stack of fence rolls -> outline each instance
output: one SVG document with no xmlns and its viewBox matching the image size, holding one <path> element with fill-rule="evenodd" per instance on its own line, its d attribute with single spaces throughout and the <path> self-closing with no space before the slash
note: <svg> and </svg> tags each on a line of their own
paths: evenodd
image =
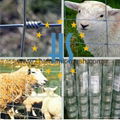
<svg viewBox="0 0 120 120">
<path fill-rule="evenodd" d="M 75 64 L 76 68 L 76 80 L 78 87 L 77 85 L 78 91 L 77 89 L 78 95 L 77 93 L 78 97 L 78 105 L 79 109 L 78 107 L 79 111 L 79 118 L 83 119 L 87 119 L 89 117 L 88 106 L 88 68 L 87 64 L 83 63 L 85 64 L 79 64 L 79 61 L 76 61 L 76 66 Z"/>
<path fill-rule="evenodd" d="M 66 63 L 65 66 L 65 88 L 64 86 L 65 92 L 65 107 L 66 111 L 68 114 L 67 113 L 68 118 L 73 119 L 78 118 L 78 110 L 77 97 L 77 93 L 76 95 L 77 91 L 76 86 L 76 82 L 74 73 L 71 73 L 70 70 L 74 68 L 74 61 L 73 64 Z M 65 112 L 64 114 L 66 114 Z"/>
<path fill-rule="evenodd" d="M 111 112 L 112 95 L 112 90 L 114 75 L 114 61 L 110 60 L 106 63 L 103 63 L 102 72 L 102 87 L 101 91 L 102 95 L 102 100 L 100 101 L 102 101 L 101 116 L 103 118 L 110 118 Z"/>
<path fill-rule="evenodd" d="M 113 89 L 113 93 L 112 108 L 112 118 L 119 119 L 120 117 L 120 60 L 116 60 L 114 68 L 114 74 Z"/>
<path fill-rule="evenodd" d="M 95 118 L 96 119 L 100 118 L 101 104 L 101 69 L 102 71 L 101 67 L 102 68 L 101 64 L 96 63 L 94 64 L 89 64 L 89 90 L 90 94 L 89 92 L 90 98 L 90 118 L 93 119 Z"/>
<path fill-rule="evenodd" d="M 65 114 L 67 113 L 69 119 L 111 119 L 109 118 L 116 119 L 120 119 L 120 60 L 108 60 L 105 62 L 96 62 L 80 64 L 79 60 L 76 60 L 70 64 L 65 64 L 65 70 L 64 68 L 65 74 L 65 88 L 64 86 L 65 92 L 65 107 L 66 111 Z M 72 74 L 70 71 L 71 68 L 74 68 L 76 72 Z"/>
</svg>

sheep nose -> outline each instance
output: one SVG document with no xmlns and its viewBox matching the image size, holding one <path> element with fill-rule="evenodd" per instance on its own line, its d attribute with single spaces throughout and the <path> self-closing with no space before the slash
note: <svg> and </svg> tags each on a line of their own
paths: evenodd
<svg viewBox="0 0 120 120">
<path fill-rule="evenodd" d="M 84 29 L 89 26 L 88 24 L 86 25 L 81 24 L 82 28 Z"/>
</svg>

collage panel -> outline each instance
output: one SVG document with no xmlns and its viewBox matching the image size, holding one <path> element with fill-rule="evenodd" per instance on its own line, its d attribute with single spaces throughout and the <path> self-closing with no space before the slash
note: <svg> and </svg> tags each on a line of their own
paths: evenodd
<svg viewBox="0 0 120 120">
<path fill-rule="evenodd" d="M 66 62 L 64 68 L 64 72 L 65 72 L 64 76 L 65 80 L 64 95 L 65 93 L 64 102 L 64 118 L 67 119 L 119 119 L 120 117 L 120 106 L 119 108 L 120 102 L 120 98 L 119 100 L 120 94 L 120 83 L 119 78 L 120 60 L 100 59 L 76 59 L 70 64 Z"/>
<path fill-rule="evenodd" d="M 1 59 L 0 62 L 0 71 L 1 69 L 0 78 L 1 83 L 0 85 L 0 89 L 1 93 L 0 98 L 0 113 L 1 119 L 53 119 L 53 118 L 57 119 L 61 119 L 62 117 L 62 74 L 61 65 L 58 60 L 57 62 L 53 64 L 50 60 L 30 59 L 15 59 L 17 60 L 11 59 Z M 49 111 L 49 112 L 46 111 L 50 110 Z"/>
<path fill-rule="evenodd" d="M 67 35 L 66 31 L 70 33 L 71 32 L 73 33 L 73 37 L 77 37 L 77 40 L 73 42 L 79 41 L 84 45 L 80 45 L 79 48 L 82 51 L 80 52 L 84 51 L 83 53 L 76 56 L 76 51 L 75 54 L 73 49 L 74 58 L 75 57 L 119 57 L 119 55 L 116 50 L 116 48 L 112 48 L 111 50 L 111 44 L 119 45 L 119 10 L 120 6 L 116 0 L 114 1 L 101 0 L 91 1 L 82 1 L 73 0 L 69 1 L 65 1 L 65 12 L 64 10 L 65 16 L 65 25 L 69 27 L 65 27 L 64 29 L 68 29 L 69 30 L 65 30 L 65 35 Z M 72 43 L 73 38 L 72 37 L 71 39 L 71 44 L 74 44 Z M 67 56 L 66 51 L 66 47 L 65 50 L 65 56 Z M 96 48 L 94 47 L 93 49 L 93 46 L 96 46 Z M 106 47 L 104 50 L 104 46 L 106 46 Z M 77 11 L 75 14 L 74 11 Z M 78 36 L 79 34 L 79 38 Z M 85 46 L 85 50 L 84 48 Z"/>
<path fill-rule="evenodd" d="M 47 0 L 44 1 L 40 0 L 8 0 L 0 0 L 0 5 L 1 3 L 0 9 L 1 13 L 0 18 L 0 39 L 1 43 L 0 48 L 1 52 L 0 56 L 3 57 L 20 57 L 18 56 L 27 57 L 48 57 L 48 56 L 51 52 L 52 47 L 51 42 L 51 34 L 53 33 L 57 33 L 55 34 L 61 33 L 62 23 L 61 16 L 62 18 L 61 5 L 62 5 L 61 0 L 55 0 L 51 1 Z M 56 39 L 56 47 L 58 50 L 58 39 Z M 47 48 L 49 49 L 44 49 Z"/>
<path fill-rule="evenodd" d="M 120 35 L 119 31 L 120 25 L 120 5 L 118 0 L 8 0 L 0 0 L 0 74 L 0 119 L 22 119 L 57 120 L 72 119 L 70 120 L 79 119 L 120 119 L 120 58 L 119 51 L 120 41 L 119 43 Z"/>
</svg>

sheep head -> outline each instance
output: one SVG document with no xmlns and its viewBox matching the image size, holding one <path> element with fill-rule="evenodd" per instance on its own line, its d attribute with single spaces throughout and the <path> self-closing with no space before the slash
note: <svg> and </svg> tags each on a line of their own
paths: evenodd
<svg viewBox="0 0 120 120">
<path fill-rule="evenodd" d="M 53 88 L 48 88 L 50 87 L 46 88 L 43 88 L 43 92 L 46 93 L 46 94 L 51 96 L 55 94 L 54 93 L 58 87 L 57 86 Z"/>
<path fill-rule="evenodd" d="M 38 85 L 36 84 L 40 85 L 44 85 L 47 81 L 47 79 L 40 70 L 41 69 L 31 68 L 30 68 L 26 66 L 24 67 L 23 67 L 18 71 L 22 71 L 20 72 L 24 74 L 20 74 L 22 75 L 25 74 L 25 78 L 27 83 L 33 85 Z"/>
<path fill-rule="evenodd" d="M 77 28 L 78 32 L 82 32 L 86 33 L 86 35 L 90 33 L 91 36 L 91 32 L 93 36 L 94 35 L 93 33 L 99 34 L 98 33 L 97 31 L 101 32 L 101 34 L 106 32 L 106 20 L 116 20 L 116 17 L 120 16 L 120 10 L 118 9 L 111 8 L 111 7 L 101 2 L 95 1 L 86 1 L 82 3 L 78 3 L 67 1 L 65 1 L 65 3 L 66 7 L 67 7 L 76 11 L 77 11 L 76 21 L 77 25 Z"/>
</svg>

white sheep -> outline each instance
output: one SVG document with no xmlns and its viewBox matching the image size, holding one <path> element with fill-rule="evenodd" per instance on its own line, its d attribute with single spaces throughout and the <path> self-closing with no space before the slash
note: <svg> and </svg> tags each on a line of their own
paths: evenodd
<svg viewBox="0 0 120 120">
<path fill-rule="evenodd" d="M 42 85 L 46 83 L 47 79 L 42 73 L 39 69 L 34 68 L 30 68 L 26 66 L 25 66 L 14 72 L 8 73 L 1 73 L 0 76 L 0 112 L 4 111 L 4 109 L 8 106 L 6 105 L 13 102 L 17 103 L 21 102 L 25 100 L 27 96 L 27 94 L 30 95 L 31 93 L 32 86 L 37 84 Z"/>
<path fill-rule="evenodd" d="M 78 12 L 76 18 L 77 29 L 79 33 L 81 32 L 85 33 L 85 37 L 84 40 L 85 42 L 90 48 L 91 53 L 95 56 L 100 56 L 104 57 L 105 56 L 109 56 L 113 57 L 116 56 L 116 57 L 120 56 L 120 18 L 120 9 L 115 9 L 101 2 L 95 1 L 86 1 L 82 3 L 78 3 L 67 1 L 65 1 L 65 5 L 69 8 L 74 10 Z M 112 45 L 113 44 L 115 45 Z"/>
<path fill-rule="evenodd" d="M 54 93 L 54 91 L 58 88 L 56 87 L 54 88 L 44 88 L 44 92 L 36 95 L 37 96 L 30 96 L 22 103 L 25 105 L 27 112 L 30 112 L 32 109 L 32 105 L 36 103 L 42 103 L 42 106 L 41 111 L 44 115 L 45 119 L 50 119 L 54 118 L 55 119 L 59 119 L 61 118 L 62 104 L 62 100 L 60 96 Z M 34 113 L 33 110 L 32 112 Z"/>
</svg>

